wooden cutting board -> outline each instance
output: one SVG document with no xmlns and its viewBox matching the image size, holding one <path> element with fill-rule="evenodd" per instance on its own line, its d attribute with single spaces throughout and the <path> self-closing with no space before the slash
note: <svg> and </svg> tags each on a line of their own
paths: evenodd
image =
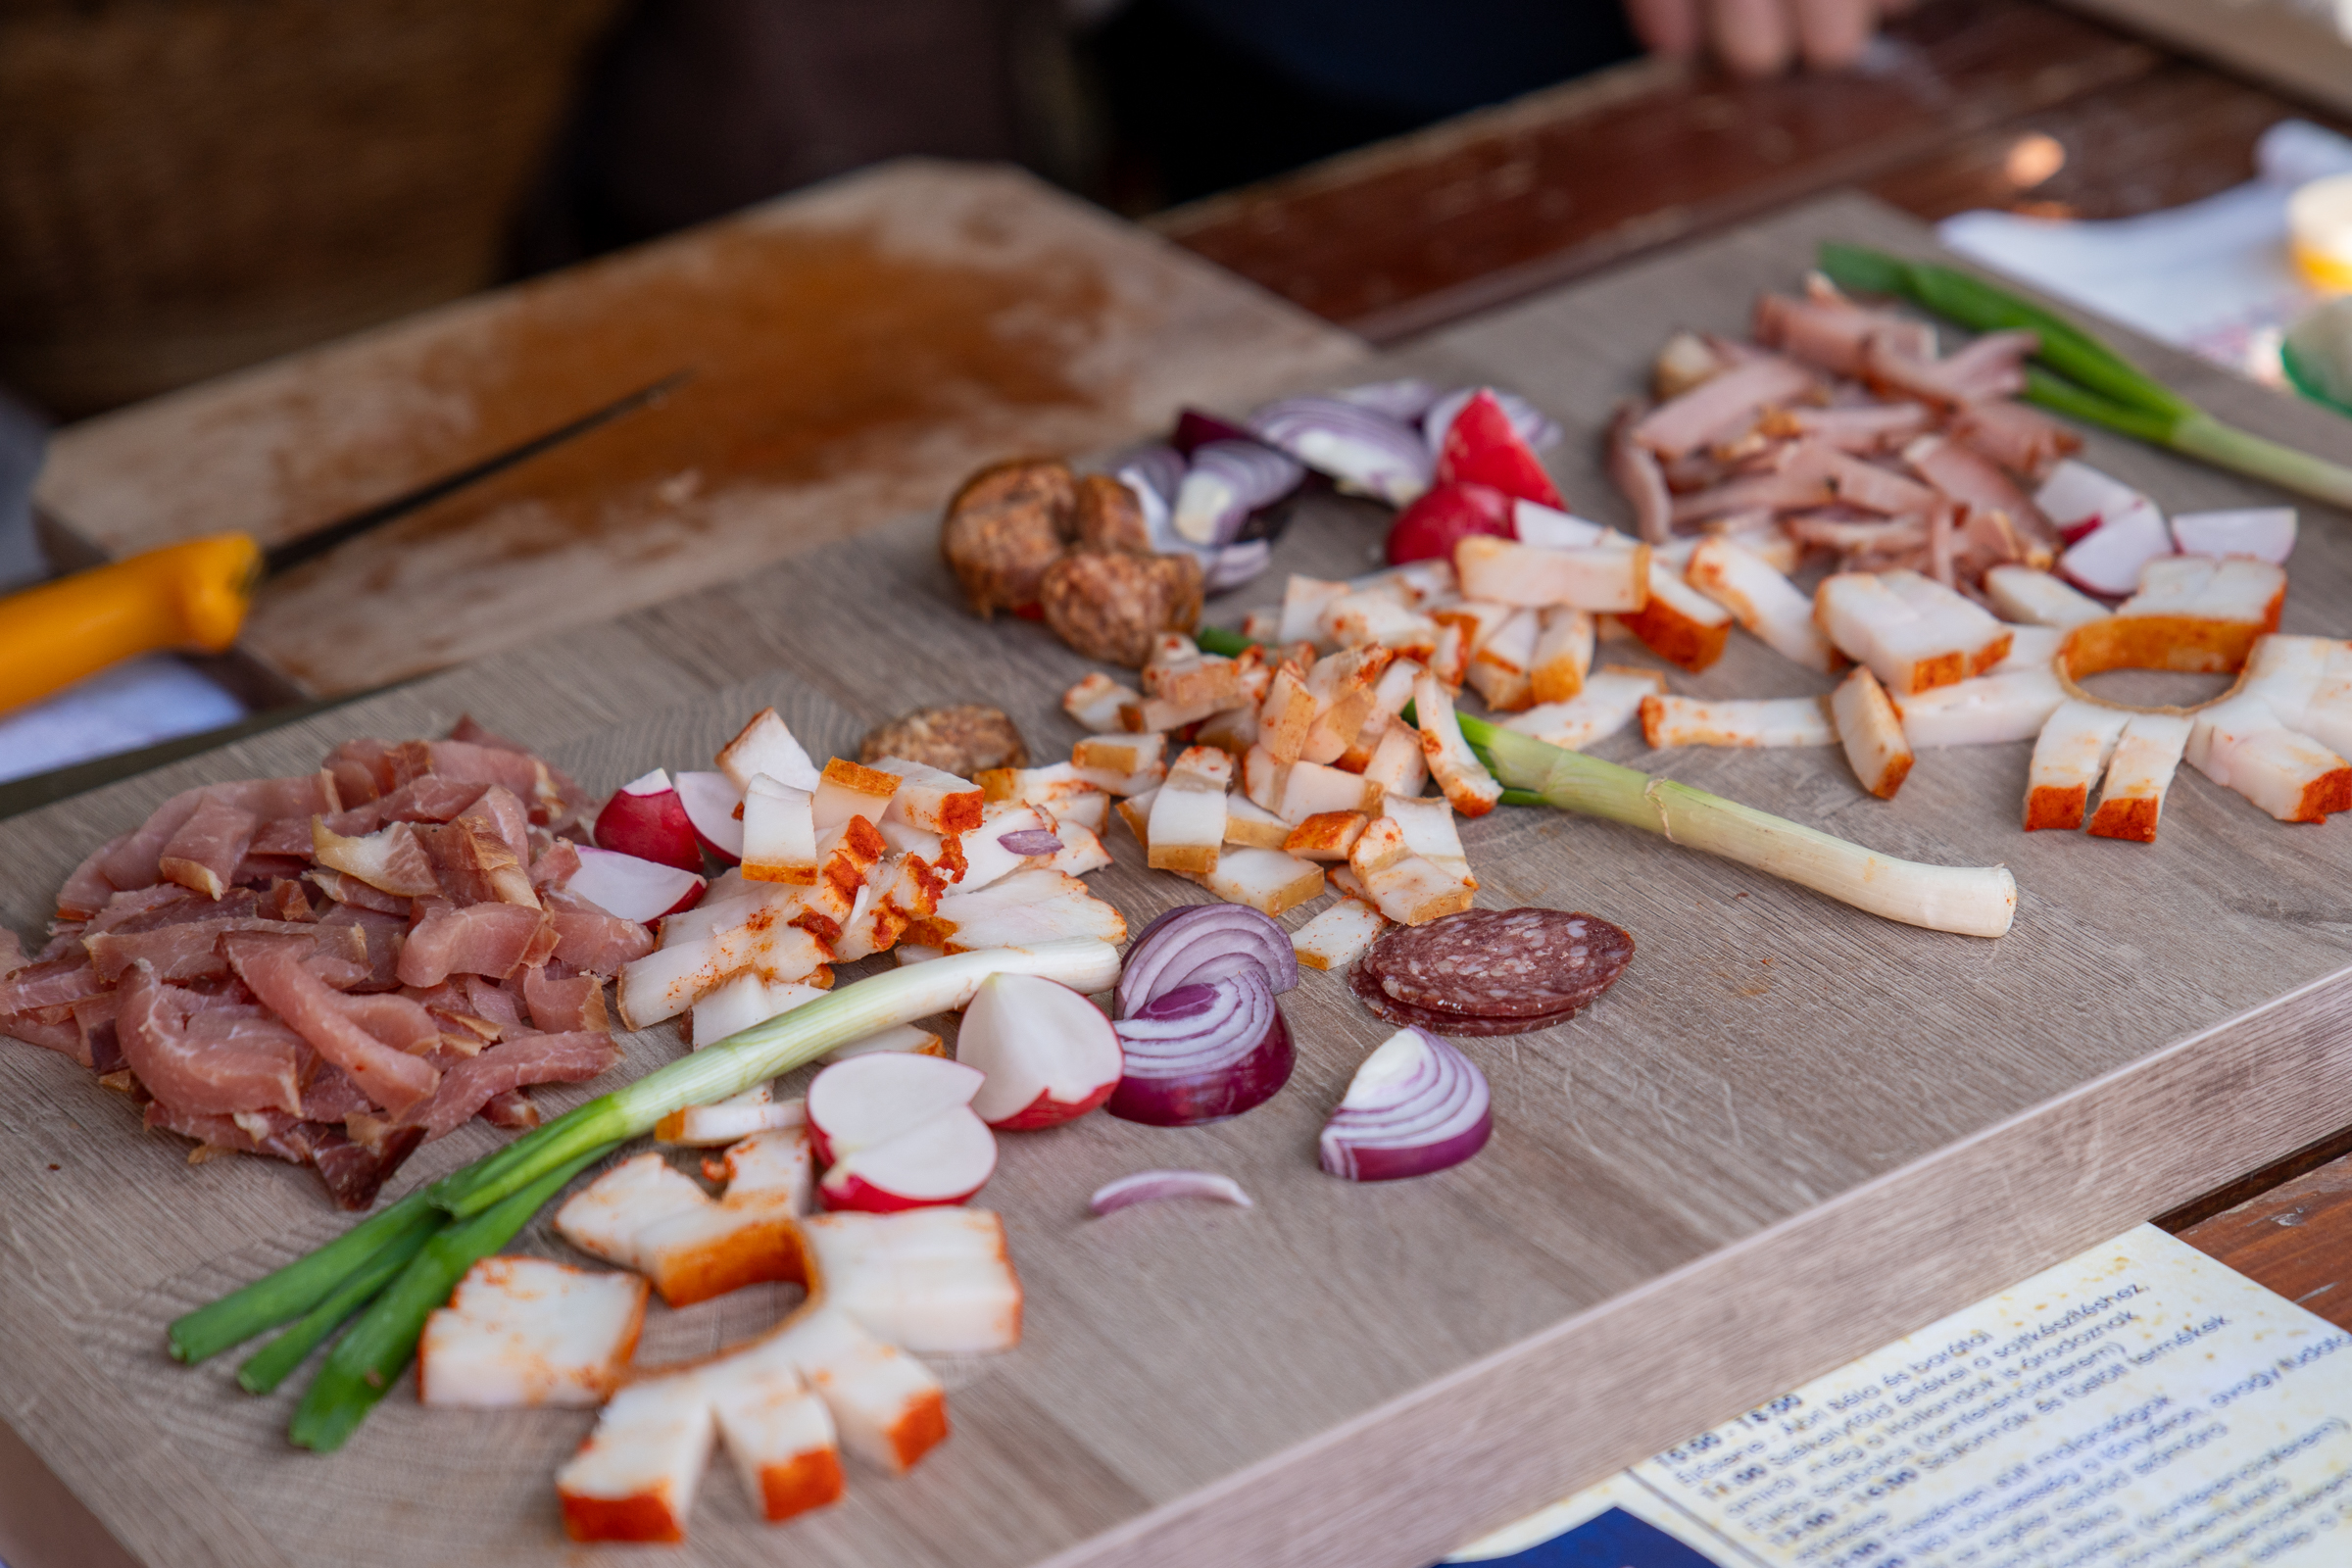
<svg viewBox="0 0 2352 1568">
<path fill-rule="evenodd" d="M 1489 906 L 1538 902 L 1605 913 L 1639 938 L 1634 966 L 1587 1015 L 1541 1035 L 1467 1043 L 1495 1088 L 1496 1135 L 1474 1161 L 1425 1180 L 1357 1188 L 1316 1170 L 1313 1136 L 1361 1055 L 1385 1034 L 1330 976 L 1310 975 L 1286 1000 L 1300 1062 L 1283 1095 L 1230 1124 L 1163 1132 L 1100 1118 L 1006 1140 L 984 1203 L 1005 1213 L 1029 1306 L 1020 1349 L 944 1364 L 956 1436 L 906 1480 L 857 1472 L 842 1506 L 775 1531 L 757 1523 L 723 1464 L 707 1481 L 680 1562 L 985 1567 L 1233 1563 L 1416 1568 L 1462 1541 L 2352 1121 L 2352 822 L 2286 828 L 2184 770 L 2153 847 L 2018 830 L 2027 745 L 1928 754 L 1893 803 L 1862 797 L 1834 752 L 1647 754 L 1622 736 L 1606 752 L 1906 857 L 2014 867 L 2022 892 L 2015 931 L 1993 943 L 1898 927 L 1626 828 L 1536 810 L 1502 809 L 1464 832 Z M 242 1159 L 196 1165 L 60 1055 L 0 1049 L 0 1095 L 19 1109 L 0 1132 L 0 1411 L 133 1550 L 159 1565 L 552 1565 L 591 1560 L 561 1538 L 550 1477 L 590 1425 L 585 1412 L 427 1413 L 400 1388 L 339 1456 L 298 1454 L 280 1437 L 290 1401 L 236 1394 L 232 1356 L 191 1372 L 161 1352 L 168 1318 L 337 1231 L 308 1173 Z M 1075 738 L 1054 696 L 1088 667 L 1032 624 L 963 617 L 918 515 L 734 583 L 518 649 L 0 825 L 0 918 L 30 927 L 84 848 L 191 782 L 303 768 L 347 735 L 430 733 L 469 710 L 606 789 L 653 764 L 694 765 L 760 703 L 776 702 L 815 749 L 849 749 L 865 726 L 917 703 L 974 696 L 1005 705 L 1043 753 Z M 1793 285 L 1823 236 L 1925 250 L 1925 231 L 1870 202 L 1838 198 L 1443 334 L 1378 366 L 1517 386 L 1568 426 L 1553 469 L 1580 507 L 1621 518 L 1592 456 L 1606 414 L 1674 326 L 1738 330 L 1758 288 Z M 1226 619 L 1279 592 L 1283 572 L 1360 568 L 1383 524 L 1379 508 L 1325 498 L 1303 508 L 1266 579 L 1217 608 Z M 2151 349 L 2146 360 L 2221 413 L 2315 449 L 2352 458 L 2352 429 Z M 2285 626 L 2342 632 L 2352 591 L 2347 518 L 2307 506 Z M 1170 1165 L 1234 1174 L 1256 1207 L 1165 1204 L 1089 1219 L 1084 1195 L 1114 1174 Z M 2096 436 L 2088 456 L 2179 509 L 2274 500 L 2254 487 Z M 751 1293 L 654 1322 L 649 1355 L 709 1348 L 771 1322 L 777 1302 Z M 1713 671 L 1674 685 L 1704 695 L 1790 695 L 1822 683 L 1742 639 Z M 1136 867 L 1133 843 L 1112 830 L 1123 863 L 1093 880 L 1138 923 L 1192 890 Z M 478 1124 L 421 1152 L 401 1184 L 430 1178 L 493 1145 Z M 632 1071 L 676 1054 L 661 1029 L 628 1041 Z"/>
<path fill-rule="evenodd" d="M 270 545 L 452 473 L 682 370 L 689 378 L 671 395 L 265 585 L 239 647 L 302 693 L 320 697 L 366 690 L 724 581 L 918 507 L 937 506 L 964 472 L 1004 451 L 1101 448 L 1161 429 L 1185 402 L 1248 407 L 1272 387 L 1337 373 L 1368 352 L 1360 342 L 1223 270 L 1010 169 L 906 159 L 637 250 L 497 292 L 69 428 L 54 438 L 35 501 L 69 556 L 117 557 L 200 534 L 242 528 Z"/>
</svg>

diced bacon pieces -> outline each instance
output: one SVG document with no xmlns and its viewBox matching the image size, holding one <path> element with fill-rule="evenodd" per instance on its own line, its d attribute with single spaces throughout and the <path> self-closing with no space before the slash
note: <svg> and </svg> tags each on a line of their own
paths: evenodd
<svg viewBox="0 0 2352 1568">
<path fill-rule="evenodd" d="M 1813 602 L 1784 575 L 1727 537 L 1702 540 L 1692 553 L 1686 572 L 1690 583 L 1726 610 L 1745 629 L 1788 659 L 1822 673 L 1833 673 L 1842 661 L 1813 619 Z"/>
<path fill-rule="evenodd" d="M 1463 739 L 1450 697 L 1432 674 L 1423 674 L 1414 684 L 1414 702 L 1424 754 L 1430 772 L 1455 809 L 1467 816 L 1479 816 L 1491 811 L 1500 796 L 1500 788 Z"/>
<path fill-rule="evenodd" d="M 1374 905 L 1351 896 L 1343 896 L 1292 934 L 1293 947 L 1302 966 L 1326 971 L 1343 970 L 1363 954 L 1390 923 Z"/>
<path fill-rule="evenodd" d="M 1867 792 L 1881 799 L 1893 799 L 1910 770 L 1915 759 L 1900 716 L 1872 672 L 1866 667 L 1851 671 L 1828 700 L 1838 738 L 1858 780 Z"/>
</svg>

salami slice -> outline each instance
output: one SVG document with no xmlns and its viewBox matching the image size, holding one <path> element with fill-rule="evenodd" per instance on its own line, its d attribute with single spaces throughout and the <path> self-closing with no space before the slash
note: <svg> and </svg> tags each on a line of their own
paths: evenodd
<svg viewBox="0 0 2352 1568">
<path fill-rule="evenodd" d="M 1409 1007 L 1450 1015 L 1532 1017 L 1569 1013 L 1589 1004 L 1615 980 L 1635 954 L 1634 940 L 1620 927 L 1588 913 L 1534 907 L 1501 911 L 1472 908 L 1417 926 L 1395 928 L 1377 939 L 1359 965 L 1388 999 Z"/>
<path fill-rule="evenodd" d="M 1578 1009 L 1572 1008 L 1558 1013 L 1527 1016 L 1481 1015 L 1441 1011 L 1407 1005 L 1387 995 L 1360 962 L 1349 971 L 1349 987 L 1374 1014 L 1399 1027 L 1416 1026 L 1437 1034 L 1458 1038 L 1501 1036 L 1536 1031 L 1572 1018 Z"/>
</svg>

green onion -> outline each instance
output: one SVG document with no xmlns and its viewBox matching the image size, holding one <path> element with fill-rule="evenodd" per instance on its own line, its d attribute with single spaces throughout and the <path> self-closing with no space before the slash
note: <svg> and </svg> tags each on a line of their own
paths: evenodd
<svg viewBox="0 0 2352 1568">
<path fill-rule="evenodd" d="M 378 1402 L 413 1357 L 428 1315 L 445 1302 L 471 1264 L 501 1249 L 581 1169 L 615 1146 L 609 1144 L 580 1152 L 467 1221 L 437 1231 L 335 1347 L 297 1407 L 287 1433 L 295 1446 L 321 1451 L 338 1449 Z"/>
<path fill-rule="evenodd" d="M 412 1194 L 299 1260 L 172 1322 L 167 1332 L 172 1358 L 192 1364 L 308 1311 L 325 1299 L 377 1253 L 416 1231 L 428 1233 L 441 1222 L 423 1191 Z"/>
<path fill-rule="evenodd" d="M 1969 273 L 1936 264 L 1909 261 L 1860 247 L 1826 242 L 1819 250 L 1819 266 L 1836 283 L 1860 292 L 1898 295 L 1977 332 L 2025 327 L 2039 336 L 2038 366 L 2029 367 L 2026 397 L 2043 407 L 2332 505 L 2352 507 L 2352 468 L 2289 448 L 2229 425 L 2187 401 L 2093 336 L 2054 314 Z"/>
<path fill-rule="evenodd" d="M 982 950 L 905 966 L 858 982 L 702 1049 L 623 1088 L 578 1107 L 428 1188 L 432 1203 L 461 1219 L 477 1214 L 591 1147 L 602 1148 L 651 1131 L 664 1115 L 729 1098 L 817 1058 L 837 1046 L 968 1004 L 981 981 L 999 972 L 1042 975 L 1086 993 L 1105 989 L 1117 978 L 1118 954 L 1105 943 L 1078 937 L 1016 948 Z"/>
<path fill-rule="evenodd" d="M 1195 643 L 1205 653 L 1237 658 L 1252 647 L 1261 646 L 1257 641 L 1233 630 L 1205 626 L 1195 633 Z"/>
<path fill-rule="evenodd" d="M 1950 867 L 1898 859 L 1694 788 L 1556 747 L 1470 715 L 1457 715 L 1465 738 L 1504 788 L 1503 802 L 1516 805 L 1543 805 L 1624 823 L 1794 882 L 1881 917 L 1936 930 L 1989 938 L 2006 934 L 2016 910 L 2016 882 L 2006 867 Z"/>
<path fill-rule="evenodd" d="M 376 1253 L 322 1301 L 243 1364 L 238 1373 L 239 1386 L 252 1395 L 270 1394 L 317 1347 L 404 1271 L 411 1260 L 447 1223 L 445 1215 L 426 1207 L 429 1223 L 411 1228 Z"/>
</svg>

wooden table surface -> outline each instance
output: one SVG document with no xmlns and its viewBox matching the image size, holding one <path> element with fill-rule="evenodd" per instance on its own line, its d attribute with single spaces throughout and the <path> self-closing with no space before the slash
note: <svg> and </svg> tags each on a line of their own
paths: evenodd
<svg viewBox="0 0 2352 1568">
<path fill-rule="evenodd" d="M 1368 338 L 1390 342 L 1831 186 L 1856 183 L 1921 218 L 1985 206 L 2097 217 L 2127 216 L 2209 194 L 2248 176 L 2253 137 L 2290 114 L 2336 124 L 2329 117 L 2062 12 L 2015 0 L 1942 0 L 1900 24 L 1871 69 L 1852 77 L 1740 85 L 1680 68 L 1643 64 L 1168 215 L 1153 223 L 1165 236 Z M 2352 1323 L 2352 1138 L 2336 1133 L 2265 1171 L 2247 1173 L 2167 1218 L 2183 1239 L 2337 1323 Z M 20 1568 L 101 1567 L 127 1559 L 74 1498 L 0 1426 L 0 1556 Z"/>
</svg>

